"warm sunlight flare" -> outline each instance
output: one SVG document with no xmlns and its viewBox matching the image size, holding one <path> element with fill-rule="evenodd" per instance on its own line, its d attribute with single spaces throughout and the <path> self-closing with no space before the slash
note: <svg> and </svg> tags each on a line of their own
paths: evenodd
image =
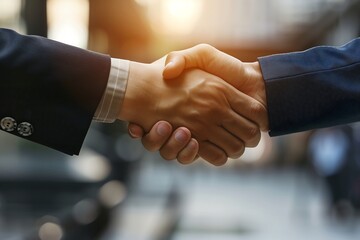
<svg viewBox="0 0 360 240">
<path fill-rule="evenodd" d="M 21 7 L 21 1 L 19 0 L 2 0 L 4 1 L 0 1 L 0 21 L 4 21 L 8 19 L 9 18 L 13 17 L 18 14 L 19 10 Z"/>
<path fill-rule="evenodd" d="M 204 0 L 155 0 L 151 1 L 147 0 L 135 0 L 139 5 L 144 6 L 148 10 L 149 16 L 149 20 L 154 31 L 160 34 L 165 35 L 185 35 L 191 33 L 194 29 L 198 20 L 201 17 L 204 4 Z"/>
<path fill-rule="evenodd" d="M 66 43 L 72 45 L 85 48 L 87 46 L 88 32 L 89 5 L 88 0 L 48 0 L 48 24 L 49 28 L 48 32 L 49 38 Z"/>
<path fill-rule="evenodd" d="M 195 25 L 201 14 L 203 0 L 164 0 L 162 4 L 162 21 L 164 28 L 164 30 L 170 33 L 175 34 L 185 34 L 190 33 L 193 29 Z"/>
</svg>

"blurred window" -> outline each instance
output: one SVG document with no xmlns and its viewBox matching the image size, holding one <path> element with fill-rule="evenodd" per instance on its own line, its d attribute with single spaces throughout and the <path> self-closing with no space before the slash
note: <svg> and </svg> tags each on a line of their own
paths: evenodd
<svg viewBox="0 0 360 240">
<path fill-rule="evenodd" d="M 48 34 L 49 38 L 78 47 L 86 48 L 88 39 L 88 30 L 89 8 L 89 2 L 86 0 L 48 0 L 47 8 L 48 14 Z"/>
<path fill-rule="evenodd" d="M 10 28 L 16 30 L 20 32 L 24 32 L 23 29 L 24 28 L 22 25 L 20 14 L 21 10 L 21 0 L 0 0 L 0 27 L 3 28 Z"/>
</svg>

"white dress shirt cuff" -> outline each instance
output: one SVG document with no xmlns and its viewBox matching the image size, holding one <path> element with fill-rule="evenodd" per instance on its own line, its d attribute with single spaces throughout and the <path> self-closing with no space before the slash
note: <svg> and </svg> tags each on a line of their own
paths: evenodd
<svg viewBox="0 0 360 240">
<path fill-rule="evenodd" d="M 117 118 L 121 109 L 121 108 L 125 94 L 128 79 L 129 71 L 129 60 L 123 60 L 119 59 L 111 58 L 111 67 L 107 86 L 93 118 L 93 120 L 100 122 L 104 122 L 109 123 L 114 122 Z"/>
</svg>

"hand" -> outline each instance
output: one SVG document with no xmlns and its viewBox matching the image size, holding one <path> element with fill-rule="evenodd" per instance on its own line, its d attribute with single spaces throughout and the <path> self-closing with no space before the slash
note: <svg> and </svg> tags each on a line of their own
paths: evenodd
<svg viewBox="0 0 360 240">
<path fill-rule="evenodd" d="M 244 63 L 237 59 L 220 51 L 213 47 L 207 44 L 201 44 L 194 47 L 180 51 L 171 52 L 166 59 L 166 65 L 163 74 L 164 79 L 172 79 L 178 77 L 185 69 L 198 68 L 219 77 L 229 83 L 237 89 L 261 102 L 265 108 L 267 107 L 266 100 L 265 86 L 260 67 L 258 62 L 248 63 Z M 263 119 L 259 119 L 257 123 L 263 131 L 268 131 L 268 120 L 267 115 Z"/>
<path fill-rule="evenodd" d="M 129 123 L 128 127 L 128 131 L 130 136 L 135 139 L 141 139 L 142 143 L 146 149 L 152 152 L 159 151 L 161 156 L 166 160 L 170 160 L 177 159 L 179 163 L 184 164 L 191 164 L 199 157 L 198 153 L 199 149 L 199 145 L 195 138 L 191 138 L 191 133 L 187 128 L 181 127 L 177 129 L 174 133 L 171 124 L 165 121 L 159 121 L 151 128 L 150 132 L 146 133 L 142 127 L 138 125 L 133 123 Z M 166 56 L 165 56 L 152 63 L 155 64 L 160 64 L 164 67 Z M 176 133 L 180 133 L 182 134 L 183 138 L 175 138 Z"/>
<path fill-rule="evenodd" d="M 197 70 L 187 71 L 178 78 L 166 82 L 161 78 L 162 65 L 156 64 L 149 65 L 132 63 L 130 69 L 129 81 L 123 105 L 119 119 L 131 121 L 141 125 L 148 131 L 153 124 L 160 119 L 164 119 L 168 121 L 175 127 L 186 126 L 192 132 L 194 137 L 199 143 L 199 155 L 215 165 L 220 165 L 226 162 L 227 156 L 236 157 L 242 154 L 245 146 L 252 146 L 257 144 L 260 138 L 260 133 L 258 127 L 252 123 L 253 119 L 263 118 L 267 113 L 262 104 L 236 90 L 221 80 L 207 73 Z"/>
<path fill-rule="evenodd" d="M 239 60 L 222 52 L 211 46 L 206 44 L 201 44 L 192 48 L 180 51 L 176 51 L 169 54 L 166 59 L 166 66 L 163 72 L 164 79 L 171 79 L 180 75 L 185 69 L 194 68 L 199 68 L 218 76 L 234 86 L 239 90 L 258 100 L 260 102 L 266 107 L 266 96 L 264 83 L 258 62 L 250 63 L 243 63 Z M 158 143 L 154 142 L 154 132 L 150 131 L 143 139 L 144 145 L 156 145 L 158 150 L 162 148 L 168 148 L 167 145 L 166 139 L 161 140 L 157 139 Z M 268 119 L 267 116 L 257 123 L 261 128 L 261 130 L 266 131 L 268 130 Z M 131 126 L 138 129 L 138 134 L 136 137 L 144 136 L 145 133 L 140 126 L 132 124 Z M 169 148 L 174 150 L 173 151 L 172 155 L 176 155 L 181 152 L 173 148 Z M 159 145 L 160 141 L 163 145 Z M 175 142 L 173 140 L 169 142 Z"/>
<path fill-rule="evenodd" d="M 159 151 L 162 157 L 167 160 L 172 160 L 176 158 L 181 164 L 190 164 L 195 161 L 198 157 L 197 152 L 198 154 L 199 147 L 198 142 L 193 138 L 191 138 L 191 134 L 189 130 L 183 127 L 178 128 L 173 132 L 171 124 L 165 121 L 158 121 L 152 128 L 149 133 L 145 134 L 143 129 L 139 126 L 130 122 L 129 127 L 128 125 L 129 134 L 132 138 L 139 139 L 141 138 L 143 144 L 146 149 L 153 152 Z"/>
</svg>

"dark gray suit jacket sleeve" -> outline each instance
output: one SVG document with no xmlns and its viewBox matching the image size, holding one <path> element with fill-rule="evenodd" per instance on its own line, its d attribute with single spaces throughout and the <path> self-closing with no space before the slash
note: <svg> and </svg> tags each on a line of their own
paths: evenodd
<svg viewBox="0 0 360 240">
<path fill-rule="evenodd" d="M 267 98 L 269 122 L 270 126 L 270 135 L 275 136 L 318 128 L 326 127 L 358 121 L 360 120 L 360 39 L 356 39 L 345 45 L 340 47 L 316 47 L 303 52 L 276 55 L 259 58 L 259 61 L 265 82 Z"/>
<path fill-rule="evenodd" d="M 11 133 L 69 154 L 78 154 L 93 117 L 95 111 L 106 86 L 110 69 L 110 57 L 66 45 L 40 37 L 20 35 L 13 31 L 5 29 L 0 29 L 0 120 L 9 117 L 15 120 L 19 127 L 24 121 L 32 125 L 33 129 L 31 136 L 21 136 L 21 129 L 14 128 L 8 129 L 1 124 L 2 129 Z"/>
</svg>

